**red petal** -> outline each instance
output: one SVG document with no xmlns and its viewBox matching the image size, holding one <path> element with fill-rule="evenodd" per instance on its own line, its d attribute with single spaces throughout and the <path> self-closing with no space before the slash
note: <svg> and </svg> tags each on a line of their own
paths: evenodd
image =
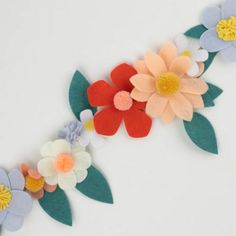
<svg viewBox="0 0 236 236">
<path fill-rule="evenodd" d="M 107 136 L 110 136 L 114 135 L 117 131 L 122 121 L 123 116 L 123 112 L 118 111 L 118 110 L 113 107 L 108 107 L 99 112 L 95 114 L 94 119 L 94 123 L 96 131 L 99 134 Z"/>
<path fill-rule="evenodd" d="M 116 86 L 121 90 L 131 91 L 133 87 L 129 80 L 133 75 L 137 74 L 137 71 L 132 66 L 125 63 L 119 65 L 115 68 L 114 68 L 110 75 L 111 79 Z"/>
<path fill-rule="evenodd" d="M 145 110 L 146 104 L 146 102 L 140 102 L 134 101 L 133 105 L 133 109 L 134 108 L 141 110 Z"/>
<path fill-rule="evenodd" d="M 144 112 L 136 109 L 132 109 L 125 113 L 124 120 L 127 132 L 128 132 L 129 136 L 136 138 L 140 138 L 145 137 L 148 135 L 152 125 L 152 119 Z"/>
<path fill-rule="evenodd" d="M 91 106 L 102 106 L 109 105 L 113 104 L 113 98 L 115 94 L 117 91 L 118 90 L 114 88 L 104 80 L 100 80 L 96 82 L 89 86 L 87 90 L 89 102 L 90 102 Z"/>
</svg>

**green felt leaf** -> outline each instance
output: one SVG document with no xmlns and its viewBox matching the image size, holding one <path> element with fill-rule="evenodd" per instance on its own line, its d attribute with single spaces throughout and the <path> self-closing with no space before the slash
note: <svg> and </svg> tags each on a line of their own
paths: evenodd
<svg viewBox="0 0 236 236">
<path fill-rule="evenodd" d="M 207 83 L 209 88 L 208 92 L 212 98 L 213 99 L 215 99 L 223 93 L 223 90 L 220 88 L 210 83 Z"/>
<path fill-rule="evenodd" d="M 217 54 L 217 52 L 213 53 L 209 53 L 209 55 L 208 60 L 204 62 L 205 68 L 204 67 L 204 72 L 206 72 L 212 63 Z"/>
<path fill-rule="evenodd" d="M 63 190 L 62 190 L 58 187 L 55 192 L 50 193 L 45 191 L 45 193 L 42 199 L 39 199 L 39 203 L 40 205 L 46 213 L 57 221 L 67 225 L 72 226 L 72 217 L 71 210 L 68 199 L 66 195 Z"/>
<path fill-rule="evenodd" d="M 184 126 L 187 133 L 191 140 L 200 148 L 206 151 L 214 154 L 218 154 L 218 150 L 216 138 L 214 129 L 210 122 L 202 115 L 196 112 L 193 114 L 193 118 L 191 122 L 184 121 Z"/>
<path fill-rule="evenodd" d="M 81 183 L 77 184 L 76 187 L 79 191 L 88 197 L 98 201 L 111 204 L 113 203 L 113 199 L 111 191 L 107 181 L 106 180 L 102 174 L 93 166 L 91 166 L 88 170 L 88 175 L 86 179 Z"/>
<path fill-rule="evenodd" d="M 199 39 L 203 33 L 208 29 L 202 25 L 198 25 L 190 29 L 184 33 L 187 37 L 196 38 L 194 39 Z"/>
<path fill-rule="evenodd" d="M 86 78 L 78 71 L 76 71 L 72 79 L 69 90 L 69 102 L 72 110 L 78 120 L 80 120 L 80 114 L 82 110 L 89 109 L 93 111 L 94 114 L 96 112 L 96 108 L 90 106 L 87 95 L 87 89 L 89 86 L 90 85 Z"/>
<path fill-rule="evenodd" d="M 203 95 L 202 96 L 204 103 L 204 107 L 210 107 L 215 106 L 214 100 L 211 96 L 209 92 L 208 92 Z"/>
</svg>

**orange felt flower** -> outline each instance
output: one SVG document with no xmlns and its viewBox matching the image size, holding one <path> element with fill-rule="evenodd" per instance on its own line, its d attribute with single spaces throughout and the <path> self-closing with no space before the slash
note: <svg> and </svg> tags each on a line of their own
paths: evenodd
<svg viewBox="0 0 236 236">
<path fill-rule="evenodd" d="M 187 121 L 191 121 L 193 116 L 193 108 L 204 108 L 204 103 L 201 95 L 207 92 L 208 86 L 204 81 L 197 78 L 189 77 L 186 74 L 191 65 L 190 57 L 184 56 L 178 56 L 176 47 L 171 43 L 166 43 L 161 49 L 159 53 L 149 52 L 146 53 L 143 61 L 141 60 L 135 62 L 134 66 L 138 73 L 130 79 L 131 82 L 135 88 L 131 91 L 131 96 L 134 100 L 142 102 L 147 102 L 146 108 L 146 112 L 150 117 L 154 118 L 160 115 L 162 119 L 165 123 L 170 123 L 176 116 Z"/>
<path fill-rule="evenodd" d="M 25 189 L 31 194 L 32 198 L 36 199 L 40 199 L 44 196 L 44 192 L 53 192 L 56 190 L 57 186 L 58 185 L 50 185 L 46 183 L 44 179 L 39 173 L 36 169 L 29 168 L 31 167 L 25 163 L 21 165 L 20 169 L 25 178 Z"/>
</svg>

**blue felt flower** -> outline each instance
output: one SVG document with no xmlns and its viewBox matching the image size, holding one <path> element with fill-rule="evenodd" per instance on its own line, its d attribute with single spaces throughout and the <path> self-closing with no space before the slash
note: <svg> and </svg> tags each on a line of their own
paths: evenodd
<svg viewBox="0 0 236 236">
<path fill-rule="evenodd" d="M 208 30 L 201 35 L 200 41 L 201 47 L 205 49 L 209 52 L 220 52 L 224 58 L 228 61 L 236 61 L 236 0 L 227 0 L 220 6 L 211 6 L 205 9 L 203 13 L 201 18 L 201 22 Z"/>
<path fill-rule="evenodd" d="M 15 231 L 22 227 L 24 221 L 24 217 L 31 211 L 32 207 L 32 200 L 29 194 L 23 191 L 24 190 L 25 182 L 24 178 L 20 171 L 16 169 L 12 170 L 8 175 L 3 169 L 0 168 L 0 226 L 10 231 Z"/>
<path fill-rule="evenodd" d="M 59 131 L 58 136 L 60 139 L 64 139 L 68 141 L 69 143 L 73 144 L 77 142 L 81 133 L 81 132 L 83 128 L 83 124 L 79 121 L 75 120 L 68 123 Z"/>
</svg>

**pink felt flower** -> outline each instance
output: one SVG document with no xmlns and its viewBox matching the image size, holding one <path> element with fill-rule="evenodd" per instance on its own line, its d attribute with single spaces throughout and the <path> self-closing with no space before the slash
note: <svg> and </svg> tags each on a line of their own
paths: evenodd
<svg viewBox="0 0 236 236">
<path fill-rule="evenodd" d="M 187 76 L 187 72 L 191 66 L 191 61 L 189 57 L 185 56 L 178 56 L 177 48 L 171 43 L 166 43 L 161 49 L 158 54 L 150 51 L 145 54 L 144 60 L 135 61 L 134 66 L 138 73 L 130 79 L 131 82 L 135 88 L 132 91 L 131 96 L 134 100 L 142 102 L 147 102 L 146 109 L 146 113 L 153 118 L 160 116 L 165 123 L 170 123 L 176 116 L 187 121 L 191 121 L 193 116 L 193 108 L 203 108 L 204 106 L 203 100 L 201 95 L 207 92 L 209 86 L 203 80 L 196 78 Z"/>
</svg>

